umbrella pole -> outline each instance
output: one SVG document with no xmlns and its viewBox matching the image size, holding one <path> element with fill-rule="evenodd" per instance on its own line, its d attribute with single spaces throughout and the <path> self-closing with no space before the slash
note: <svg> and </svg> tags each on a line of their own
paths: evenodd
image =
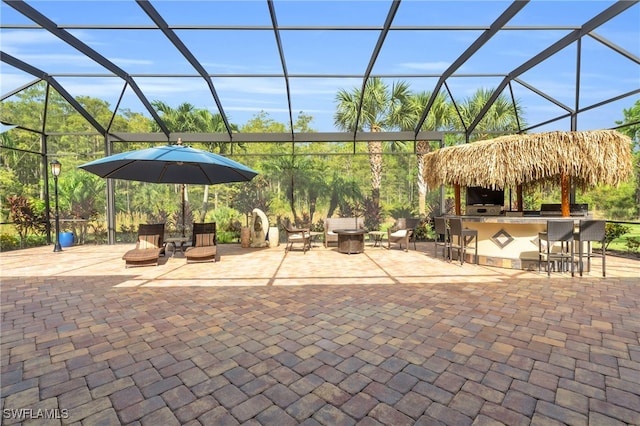
<svg viewBox="0 0 640 426">
<path fill-rule="evenodd" d="M 182 184 L 181 187 L 182 210 L 182 237 L 185 237 L 185 202 L 186 204 L 185 197 L 185 184 Z"/>
</svg>

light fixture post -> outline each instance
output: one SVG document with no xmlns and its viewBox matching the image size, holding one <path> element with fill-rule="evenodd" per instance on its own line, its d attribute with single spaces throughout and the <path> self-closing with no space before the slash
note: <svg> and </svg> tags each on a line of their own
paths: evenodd
<svg viewBox="0 0 640 426">
<path fill-rule="evenodd" d="M 55 230 L 56 236 L 54 248 L 53 252 L 61 252 L 62 250 L 60 243 L 60 228 L 59 215 L 58 192 L 58 177 L 61 171 L 61 164 L 58 160 L 53 160 L 50 164 L 52 174 L 54 178 L 55 198 Z"/>
</svg>

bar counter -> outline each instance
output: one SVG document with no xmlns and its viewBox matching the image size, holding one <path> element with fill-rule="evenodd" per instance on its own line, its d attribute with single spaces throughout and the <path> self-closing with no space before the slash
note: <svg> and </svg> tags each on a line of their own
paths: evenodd
<svg viewBox="0 0 640 426">
<path fill-rule="evenodd" d="M 547 221 L 573 219 L 577 227 L 580 220 L 589 218 L 585 216 L 573 217 L 545 216 L 450 216 L 446 218 L 457 217 L 462 218 L 464 227 L 476 230 L 478 234 L 478 263 L 482 265 L 514 269 L 533 270 L 538 270 L 538 233 L 546 231 Z M 469 247 L 465 261 L 474 262 L 473 242 Z"/>
</svg>

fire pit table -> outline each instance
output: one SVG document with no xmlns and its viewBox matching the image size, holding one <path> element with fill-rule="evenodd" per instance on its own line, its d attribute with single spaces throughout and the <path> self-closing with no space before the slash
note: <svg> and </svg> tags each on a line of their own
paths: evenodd
<svg viewBox="0 0 640 426">
<path fill-rule="evenodd" d="M 341 253 L 352 254 L 363 253 L 364 249 L 364 237 L 367 231 L 363 229 L 340 229 L 332 231 L 338 235 L 338 251 Z"/>
</svg>

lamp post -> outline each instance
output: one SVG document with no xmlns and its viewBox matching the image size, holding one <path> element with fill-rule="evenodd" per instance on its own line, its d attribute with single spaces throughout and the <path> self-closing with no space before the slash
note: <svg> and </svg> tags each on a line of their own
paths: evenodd
<svg viewBox="0 0 640 426">
<path fill-rule="evenodd" d="M 60 237 L 59 216 L 58 193 L 58 177 L 61 171 L 61 164 L 58 160 L 53 160 L 50 164 L 52 174 L 54 178 L 55 196 L 55 230 L 56 236 L 54 248 L 53 252 L 61 252 L 62 250 L 60 243 Z"/>
</svg>

